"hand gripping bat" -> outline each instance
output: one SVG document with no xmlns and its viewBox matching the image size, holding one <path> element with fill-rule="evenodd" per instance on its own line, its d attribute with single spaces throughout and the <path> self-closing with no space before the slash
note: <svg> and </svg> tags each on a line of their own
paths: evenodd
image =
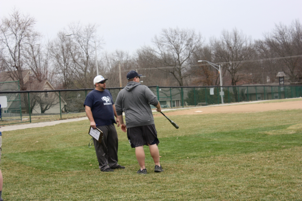
<svg viewBox="0 0 302 201">
<path fill-rule="evenodd" d="M 168 119 L 166 120 L 169 120 L 172 125 L 177 129 L 180 127 L 175 123 L 175 122 L 170 119 L 162 112 L 161 113 L 162 115 Z"/>
</svg>

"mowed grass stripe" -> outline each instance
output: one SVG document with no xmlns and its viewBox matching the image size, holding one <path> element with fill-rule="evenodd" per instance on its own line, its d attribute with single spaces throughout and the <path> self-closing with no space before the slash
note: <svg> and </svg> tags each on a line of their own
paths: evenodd
<svg viewBox="0 0 302 201">
<path fill-rule="evenodd" d="M 257 129 L 250 129 L 228 132 L 205 134 L 199 134 L 184 136 L 171 137 L 161 138 L 161 142 L 159 145 L 162 162 L 165 162 L 190 158 L 208 157 L 214 155 L 247 153 L 272 150 L 282 149 L 295 146 L 302 146 L 302 132 L 290 135 L 291 136 L 277 135 L 269 135 L 264 133 L 273 129 L 276 131 L 281 130 L 284 130 L 289 127 L 287 124 L 286 126 L 268 127 Z M 24 152 L 5 154 L 8 159 L 30 166 L 51 171 L 58 171 L 87 170 L 99 167 L 95 163 L 96 158 L 93 146 L 79 146 L 77 147 L 72 147 Z M 123 139 L 119 146 L 119 160 L 128 165 L 136 163 L 133 150 L 129 147 L 129 143 Z M 150 156 L 146 159 L 151 161 Z M 145 152 L 148 152 L 147 147 Z"/>
<path fill-rule="evenodd" d="M 173 116 L 172 118 L 181 128 L 177 130 L 166 120 L 160 116 L 155 118 L 160 141 L 159 145 L 162 164 L 165 171 L 159 174 L 153 172 L 154 164 L 146 147 L 146 166 L 149 174 L 143 176 L 136 174 L 138 166 L 134 153 L 134 149 L 131 149 L 125 133 L 118 128 L 119 142 L 119 160 L 121 164 L 126 166 L 126 170 L 118 170 L 113 173 L 103 173 L 99 171 L 94 149 L 87 146 L 90 139 L 87 133 L 88 127 L 87 121 L 62 124 L 55 126 L 7 132 L 3 133 L 3 155 L 1 161 L 1 167 L 4 177 L 4 184 L 3 197 L 7 200 L 155 200 L 298 200 L 302 197 L 301 144 L 301 128 L 302 110 L 292 110 L 288 111 L 276 111 L 255 113 L 194 115 Z"/>
<path fill-rule="evenodd" d="M 7 183 L 6 188 L 11 190 L 5 194 L 13 200 L 17 200 L 25 197 L 32 200 L 46 200 L 57 199 L 64 200 L 69 198 L 74 199 L 94 200 L 117 199 L 138 200 L 142 199 L 179 200 L 184 200 L 189 198 L 193 200 L 208 199 L 220 200 L 225 199 L 236 200 L 240 199 L 257 200 L 261 199 L 278 200 L 299 200 L 301 196 L 301 169 L 300 165 L 302 161 L 301 155 L 302 147 L 295 147 L 295 148 L 257 153 L 231 155 L 213 156 L 205 158 L 191 159 L 173 163 L 166 163 L 164 174 L 156 174 L 151 172 L 146 176 L 137 175 L 132 171 L 136 170 L 136 165 L 132 165 L 125 170 L 116 172 L 112 174 L 101 174 L 95 170 L 85 171 L 68 171 L 51 173 L 47 171 L 38 170 L 16 163 L 9 163 L 10 169 L 15 174 L 9 174 L 11 182 Z M 148 162 L 147 167 L 153 165 Z M 19 179 L 22 174 L 22 180 Z"/>
</svg>

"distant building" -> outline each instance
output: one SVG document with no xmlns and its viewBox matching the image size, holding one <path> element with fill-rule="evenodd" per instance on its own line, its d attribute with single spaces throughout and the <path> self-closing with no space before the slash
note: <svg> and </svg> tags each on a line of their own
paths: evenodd
<svg viewBox="0 0 302 201">
<path fill-rule="evenodd" d="M 20 93 L 12 94 L 6 94 L 8 97 L 8 101 L 7 108 L 2 108 L 2 114 L 9 113 L 15 113 L 18 108 L 22 107 L 22 113 L 26 113 L 26 109 L 29 103 L 32 108 L 31 113 L 35 114 L 46 113 L 44 114 L 56 113 L 60 113 L 60 100 L 58 92 L 47 92 L 47 90 L 55 90 L 55 89 L 48 80 L 44 80 L 40 81 L 33 77 L 33 73 L 29 70 L 23 70 L 22 74 L 24 86 L 23 87 L 23 91 L 46 91 L 41 93 L 30 93 L 30 103 L 27 99 L 27 94 L 21 97 Z M 19 81 L 18 83 L 12 74 L 17 72 L 0 72 L 0 91 L 20 91 Z M 67 104 L 63 98 L 61 98 L 61 109 L 63 112 Z"/>
</svg>

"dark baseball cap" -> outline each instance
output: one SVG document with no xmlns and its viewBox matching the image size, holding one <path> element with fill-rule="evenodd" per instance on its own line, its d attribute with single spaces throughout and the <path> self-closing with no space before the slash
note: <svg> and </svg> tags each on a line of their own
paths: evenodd
<svg viewBox="0 0 302 201">
<path fill-rule="evenodd" d="M 136 71 L 132 70 L 127 73 L 127 78 L 128 80 L 133 78 L 136 77 L 140 77 L 143 75 L 138 74 Z"/>
</svg>

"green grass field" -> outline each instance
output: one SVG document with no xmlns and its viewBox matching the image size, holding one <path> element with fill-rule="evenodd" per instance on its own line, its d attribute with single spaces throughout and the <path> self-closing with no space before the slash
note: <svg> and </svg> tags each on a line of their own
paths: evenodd
<svg viewBox="0 0 302 201">
<path fill-rule="evenodd" d="M 3 197 L 5 201 L 12 200 L 302 200 L 302 110 L 291 110 L 254 113 L 222 114 L 203 114 L 176 116 L 170 116 L 180 127 L 177 131 L 163 116 L 155 116 L 156 125 L 160 142 L 159 146 L 161 158 L 161 163 L 165 171 L 159 174 L 153 173 L 154 165 L 146 146 L 146 166 L 148 171 L 148 175 L 137 175 L 138 166 L 134 153 L 130 146 L 125 134 L 118 127 L 119 143 L 119 164 L 126 166 L 126 170 L 117 170 L 112 173 L 103 173 L 99 171 L 94 148 L 88 146 L 90 139 L 88 133 L 88 121 L 83 121 L 46 127 L 3 132 L 3 149 L 1 163 L 1 168 L 4 178 Z"/>
</svg>

